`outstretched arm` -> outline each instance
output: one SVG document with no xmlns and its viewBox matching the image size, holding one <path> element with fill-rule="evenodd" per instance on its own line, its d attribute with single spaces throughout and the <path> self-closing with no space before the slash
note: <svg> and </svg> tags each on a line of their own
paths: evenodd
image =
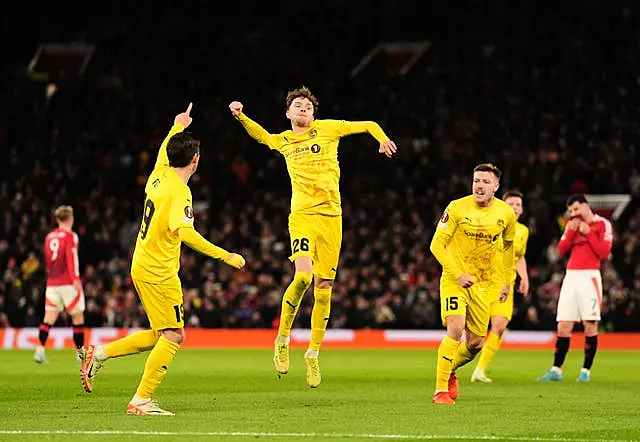
<svg viewBox="0 0 640 442">
<path fill-rule="evenodd" d="M 184 226 L 178 229 L 178 232 L 180 240 L 194 250 L 218 260 L 222 260 L 229 265 L 239 269 L 245 266 L 245 259 L 240 255 L 235 253 L 231 253 L 215 245 L 207 240 L 191 226 Z"/>
<path fill-rule="evenodd" d="M 241 102 L 234 101 L 229 106 L 232 114 L 243 126 L 249 135 L 261 144 L 264 144 L 273 149 L 278 149 L 273 135 L 268 132 L 257 123 L 249 118 L 242 112 L 243 106 Z"/>
<path fill-rule="evenodd" d="M 167 146 L 169 141 L 172 136 L 183 131 L 191 124 L 192 120 L 190 116 L 190 112 L 192 108 L 192 103 L 190 103 L 186 111 L 177 115 L 174 120 L 174 124 L 168 134 L 165 138 L 160 148 L 154 168 L 155 169 L 161 166 L 169 167 L 169 162 L 167 154 Z"/>
<path fill-rule="evenodd" d="M 397 150 L 397 148 L 394 142 L 390 140 L 378 123 L 371 121 L 343 121 L 338 133 L 341 137 L 353 134 L 368 133 L 377 140 L 380 144 L 379 152 L 384 154 L 388 157 L 392 157 Z"/>
</svg>

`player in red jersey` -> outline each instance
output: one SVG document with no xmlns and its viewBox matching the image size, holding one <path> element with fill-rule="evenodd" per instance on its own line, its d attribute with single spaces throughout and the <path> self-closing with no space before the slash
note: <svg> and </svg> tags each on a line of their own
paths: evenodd
<svg viewBox="0 0 640 442">
<path fill-rule="evenodd" d="M 557 307 L 557 318 L 558 324 L 553 367 L 537 380 L 542 381 L 562 381 L 562 366 L 569 348 L 571 334 L 575 322 L 583 322 L 585 332 L 584 361 L 583 367 L 578 378 L 578 382 L 589 382 L 590 372 L 596 352 L 598 339 L 598 327 L 602 298 L 601 262 L 607 259 L 611 251 L 613 236 L 612 224 L 605 218 L 593 213 L 584 194 L 576 194 L 569 197 L 567 203 L 570 219 L 566 226 L 565 231 L 558 245 L 560 255 L 570 252 L 566 273 L 562 284 Z"/>
<path fill-rule="evenodd" d="M 61 310 L 65 309 L 71 316 L 73 327 L 73 337 L 75 345 L 79 350 L 84 344 L 84 316 L 85 304 L 84 295 L 79 273 L 78 248 L 78 235 L 72 231 L 74 221 L 73 208 L 69 206 L 61 206 L 55 209 L 54 214 L 58 227 L 48 234 L 45 239 L 44 250 L 47 273 L 47 280 L 45 296 L 45 312 L 43 321 L 39 327 L 39 338 L 41 345 L 36 348 L 34 359 L 39 363 L 46 362 L 45 353 L 45 347 L 50 330 L 55 323 Z"/>
</svg>

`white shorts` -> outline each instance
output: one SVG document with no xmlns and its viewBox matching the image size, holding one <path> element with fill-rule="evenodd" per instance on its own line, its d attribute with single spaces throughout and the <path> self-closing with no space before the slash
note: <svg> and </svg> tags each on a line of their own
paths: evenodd
<svg viewBox="0 0 640 442">
<path fill-rule="evenodd" d="M 599 321 L 601 317 L 602 289 L 602 284 L 601 275 L 599 270 L 567 270 L 566 274 L 563 280 L 558 301 L 557 310 L 557 321 Z"/>
<path fill-rule="evenodd" d="M 85 304 L 84 293 L 77 293 L 76 288 L 72 285 L 66 285 L 64 286 L 47 286 L 45 294 L 45 310 L 52 311 L 60 311 L 64 309 L 70 314 L 85 312 Z"/>
</svg>

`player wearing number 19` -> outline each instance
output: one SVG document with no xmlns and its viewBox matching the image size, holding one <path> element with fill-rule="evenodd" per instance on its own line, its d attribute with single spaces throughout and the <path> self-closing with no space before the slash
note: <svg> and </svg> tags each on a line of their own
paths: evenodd
<svg viewBox="0 0 640 442">
<path fill-rule="evenodd" d="M 506 202 L 493 197 L 499 186 L 500 171 L 492 164 L 480 164 L 474 170 L 471 195 L 455 200 L 449 204 L 437 226 L 430 249 L 443 268 L 440 285 L 441 312 L 446 334 L 439 346 L 437 356 L 436 384 L 433 402 L 437 404 L 453 404 L 458 395 L 458 383 L 455 370 L 471 361 L 480 350 L 490 321 L 490 308 L 492 301 L 499 297 L 499 302 L 506 302 L 510 289 L 514 259 L 515 213 Z M 463 331 L 466 337 L 465 341 L 461 342 Z"/>
<path fill-rule="evenodd" d="M 131 277 L 149 319 L 151 329 L 137 332 L 103 346 L 88 346 L 84 352 L 81 373 L 83 386 L 87 392 L 92 392 L 95 375 L 107 359 L 129 355 L 150 350 L 138 389 L 128 405 L 126 413 L 137 415 L 173 415 L 173 413 L 160 408 L 152 398 L 184 338 L 184 312 L 181 283 L 178 277 L 181 243 L 208 256 L 219 259 L 236 268 L 242 268 L 245 262 L 242 256 L 228 252 L 210 243 L 195 230 L 191 191 L 187 185 L 188 180 L 196 171 L 200 157 L 199 148 L 200 142 L 184 131 L 192 121 L 190 104 L 186 111 L 175 117 L 174 124 L 161 146 L 154 168 L 148 179 L 145 189 L 146 194 L 141 226 L 134 250 L 131 271 Z"/>
<path fill-rule="evenodd" d="M 289 369 L 289 344 L 291 328 L 302 298 L 314 279 L 314 304 L 311 317 L 311 338 L 304 358 L 307 369 L 307 382 L 310 387 L 317 387 L 321 381 L 318 354 L 326 329 L 330 311 L 332 287 L 338 265 L 342 236 L 342 222 L 339 186 L 340 171 L 338 163 L 338 147 L 340 138 L 352 134 L 369 133 L 380 143 L 379 152 L 391 157 L 397 148 L 376 122 L 368 121 L 354 122 L 339 120 L 316 120 L 318 101 L 308 88 L 302 87 L 288 93 L 285 104 L 286 116 L 291 122 L 292 129 L 278 134 L 270 134 L 258 124 L 250 119 L 242 112 L 243 106 L 241 102 L 232 102 L 229 109 L 253 138 L 284 156 L 292 185 L 291 212 L 289 218 L 289 229 L 292 253 L 289 259 L 295 263 L 295 273 L 292 282 L 284 293 L 278 334 L 274 344 L 274 365 L 278 375 L 287 373 Z"/>
</svg>

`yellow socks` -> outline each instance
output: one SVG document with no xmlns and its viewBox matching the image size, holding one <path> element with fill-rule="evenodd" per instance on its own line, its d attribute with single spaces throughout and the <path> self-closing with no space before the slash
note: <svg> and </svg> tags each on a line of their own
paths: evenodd
<svg viewBox="0 0 640 442">
<path fill-rule="evenodd" d="M 161 336 L 149 354 L 145 366 L 144 372 L 135 395 L 143 399 L 150 399 L 166 374 L 168 366 L 173 359 L 180 345 L 167 339 L 163 336 Z"/>
<path fill-rule="evenodd" d="M 310 286 L 313 278 L 312 274 L 307 272 L 296 272 L 292 281 L 286 290 L 283 297 L 278 335 L 284 337 L 290 336 L 290 332 L 301 301 L 303 296 Z"/>
<path fill-rule="evenodd" d="M 454 359 L 452 369 L 454 371 L 471 361 L 478 352 L 471 352 L 467 346 L 466 340 L 465 342 L 460 343 L 457 349 L 457 352 Z"/>
<path fill-rule="evenodd" d="M 119 357 L 134 354 L 152 349 L 158 340 L 160 335 L 159 332 L 151 330 L 142 330 L 134 333 L 130 335 L 107 344 L 104 347 L 105 356 L 109 358 Z"/>
<path fill-rule="evenodd" d="M 322 343 L 326 330 L 329 318 L 331 305 L 331 297 L 332 289 L 330 288 L 314 288 L 314 303 L 311 318 L 311 336 L 309 346 L 310 350 L 318 351 Z"/>
<path fill-rule="evenodd" d="M 482 349 L 477 367 L 480 370 L 485 371 L 491 362 L 496 353 L 499 349 L 501 345 L 502 341 L 502 336 L 495 333 L 489 333 L 487 338 Z"/>
<path fill-rule="evenodd" d="M 446 335 L 442 340 L 438 349 L 437 356 L 436 391 L 436 392 L 443 391 L 448 391 L 448 381 L 451 374 L 454 360 L 456 356 L 458 346 L 460 342 Z"/>
</svg>

